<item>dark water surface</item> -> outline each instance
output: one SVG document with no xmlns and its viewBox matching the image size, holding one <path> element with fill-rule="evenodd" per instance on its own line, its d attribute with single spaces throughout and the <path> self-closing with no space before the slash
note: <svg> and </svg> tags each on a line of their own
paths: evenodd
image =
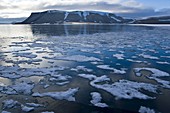
<svg viewBox="0 0 170 113">
<path fill-rule="evenodd" d="M 1 110 L 13 112 L 24 112 L 22 105 L 23 106 L 32 107 L 25 103 L 36 103 L 44 106 L 35 107 L 31 112 L 35 112 L 52 111 L 58 113 L 114 113 L 122 112 L 126 113 L 130 112 L 138 112 L 141 106 L 148 108 L 148 112 L 154 111 L 156 112 L 169 113 L 170 109 L 170 59 L 170 26 L 144 25 L 88 25 L 84 24 L 82 25 L 0 25 L 0 104 Z M 76 92 L 63 98 L 57 99 L 49 95 L 41 96 L 34 96 L 34 94 L 38 92 L 41 94 L 49 92 L 62 92 L 67 91 L 71 88 L 74 89 L 78 89 Z M 92 98 L 91 93 L 96 92 L 102 96 L 101 103 L 105 103 L 108 107 L 101 108 L 103 107 L 91 103 Z M 10 99 L 18 102 L 13 107 L 5 107 L 4 101 Z M 92 84 L 96 79 L 106 76 L 107 80 L 102 80 Z M 71 101 L 66 97 L 71 95 L 75 100 Z M 96 76 L 92 78 L 88 78 L 88 74 Z M 126 80 L 123 82 L 119 81 L 121 80 Z M 83 77 L 79 74 L 84 74 Z M 104 88 L 109 88 L 109 91 Z M 137 69 L 141 69 L 138 72 Z M 29 90 L 32 92 L 27 92 Z"/>
</svg>

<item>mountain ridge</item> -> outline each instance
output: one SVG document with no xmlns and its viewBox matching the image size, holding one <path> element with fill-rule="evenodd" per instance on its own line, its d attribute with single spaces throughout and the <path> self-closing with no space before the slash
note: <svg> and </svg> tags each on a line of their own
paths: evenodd
<svg viewBox="0 0 170 113">
<path fill-rule="evenodd" d="M 75 11 L 67 12 L 69 11 L 52 10 L 47 10 L 49 11 L 39 12 L 35 12 L 31 13 L 31 14 L 27 19 L 20 23 L 23 24 L 59 24 L 67 22 L 73 22 L 90 23 L 126 23 L 130 21 L 132 21 L 132 19 L 125 19 L 122 17 L 114 15 L 116 14 L 106 12 L 94 11 Z"/>
<path fill-rule="evenodd" d="M 16 23 L 17 24 L 57 24 L 74 23 L 74 22 L 81 23 L 95 23 L 108 24 L 112 24 L 116 23 L 120 24 L 124 23 L 122 24 L 170 24 L 170 16 L 166 16 L 150 17 L 142 19 L 127 19 L 117 15 L 113 13 L 97 11 L 70 11 L 52 10 L 46 10 L 48 11 L 39 12 L 35 12 L 31 13 L 31 15 L 22 22 Z"/>
</svg>

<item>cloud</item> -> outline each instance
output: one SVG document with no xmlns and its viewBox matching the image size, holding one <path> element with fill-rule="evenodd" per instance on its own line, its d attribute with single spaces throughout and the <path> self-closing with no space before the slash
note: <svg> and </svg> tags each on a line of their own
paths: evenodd
<svg viewBox="0 0 170 113">
<path fill-rule="evenodd" d="M 0 11 L 1 9 L 0 16 L 1 17 L 11 18 L 22 17 L 28 17 L 31 13 L 32 12 L 42 11 L 49 10 L 67 10 L 71 11 L 76 10 L 90 10 L 101 11 L 110 12 L 125 16 L 134 17 L 139 17 L 157 14 L 154 9 L 146 7 L 141 3 L 140 3 L 135 0 L 92 0 L 1 0 Z"/>
</svg>

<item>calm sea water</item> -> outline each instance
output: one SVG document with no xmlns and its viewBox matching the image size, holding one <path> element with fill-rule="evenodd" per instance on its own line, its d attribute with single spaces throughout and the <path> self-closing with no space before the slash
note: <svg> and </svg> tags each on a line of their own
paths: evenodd
<svg viewBox="0 0 170 113">
<path fill-rule="evenodd" d="M 12 112 L 22 112 L 21 107 L 17 106 L 9 109 L 4 108 L 3 101 L 8 99 L 12 99 L 24 105 L 32 102 L 42 104 L 46 107 L 35 107 L 33 112 L 52 111 L 59 113 L 85 113 L 89 112 L 93 113 L 104 112 L 108 113 L 117 112 L 138 112 L 141 106 L 152 109 L 156 112 L 168 113 L 170 110 L 169 106 L 170 102 L 169 93 L 170 95 L 170 77 L 168 76 L 158 77 L 159 81 L 149 78 L 154 72 L 146 69 L 140 71 L 141 76 L 136 76 L 138 75 L 134 68 L 148 68 L 157 70 L 154 74 L 161 75 L 160 71 L 165 73 L 170 74 L 170 26 L 144 25 L 88 25 L 83 25 L 0 25 L 0 103 L 0 108 Z M 135 82 L 135 85 L 140 85 L 137 83 L 143 83 L 155 85 L 157 93 L 151 92 L 142 88 L 133 88 L 136 86 L 127 86 L 137 91 L 136 96 L 138 92 L 153 98 L 151 99 L 146 99 L 134 98 L 132 94 L 132 99 L 121 98 L 117 95 L 114 95 L 107 91 L 101 88 L 97 88 L 91 85 L 92 80 L 77 75 L 84 74 L 85 77 L 88 74 L 92 74 L 98 77 L 105 75 L 111 80 L 107 82 L 105 81 L 99 84 L 113 84 L 122 80 L 126 80 Z M 70 88 L 78 88 L 78 90 L 74 96 L 76 101 L 72 102 L 65 100 L 60 100 L 49 97 L 51 96 L 39 97 L 33 97 L 32 94 L 36 92 L 43 93 L 49 92 L 64 91 L 68 90 Z M 24 94 L 24 90 L 16 90 L 17 94 L 10 94 L 6 91 L 13 91 L 9 88 L 17 85 L 22 82 L 29 84 L 34 84 L 34 86 L 29 94 Z M 105 108 L 97 107 L 90 102 L 92 99 L 91 92 L 97 92 L 101 94 L 102 98 L 101 102 L 109 106 Z M 54 75 L 62 75 L 59 77 L 66 77 L 63 79 L 57 80 L 53 78 L 58 78 Z M 115 69 L 120 71 L 116 73 Z M 123 90 L 118 93 L 124 93 Z M 117 87 L 122 87 L 122 83 L 121 85 Z M 58 83 L 64 83 L 59 85 Z"/>
</svg>

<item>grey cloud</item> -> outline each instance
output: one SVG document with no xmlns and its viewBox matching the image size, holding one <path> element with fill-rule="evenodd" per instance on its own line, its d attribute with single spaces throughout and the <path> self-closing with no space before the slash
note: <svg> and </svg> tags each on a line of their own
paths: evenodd
<svg viewBox="0 0 170 113">
<path fill-rule="evenodd" d="M 98 2 L 95 4 L 85 4 L 81 5 L 83 4 L 76 5 L 78 4 L 74 5 L 75 4 L 71 5 L 66 5 L 68 6 L 62 5 L 64 6 L 58 5 L 53 5 L 49 6 L 39 7 L 39 9 L 46 10 L 52 9 L 55 10 L 87 10 L 85 11 L 89 10 L 93 10 L 108 11 L 115 13 L 121 16 L 132 18 L 136 18 L 141 17 L 157 15 L 158 14 L 154 9 L 150 8 L 137 8 L 124 6 L 120 4 L 109 4 L 105 2 Z M 126 13 L 124 12 L 125 10 L 126 12 Z"/>
<path fill-rule="evenodd" d="M 6 7 L 1 5 L 0 6 L 0 10 L 6 9 Z"/>
<path fill-rule="evenodd" d="M 98 2 L 94 4 L 81 4 L 65 5 L 60 6 L 62 5 L 55 5 L 40 7 L 40 8 L 45 10 L 50 9 L 66 10 L 104 10 L 114 12 L 115 10 L 117 11 L 121 11 L 125 10 L 128 11 L 135 10 L 135 8 L 127 7 L 123 6 L 120 4 L 109 4 L 105 2 Z"/>
</svg>

